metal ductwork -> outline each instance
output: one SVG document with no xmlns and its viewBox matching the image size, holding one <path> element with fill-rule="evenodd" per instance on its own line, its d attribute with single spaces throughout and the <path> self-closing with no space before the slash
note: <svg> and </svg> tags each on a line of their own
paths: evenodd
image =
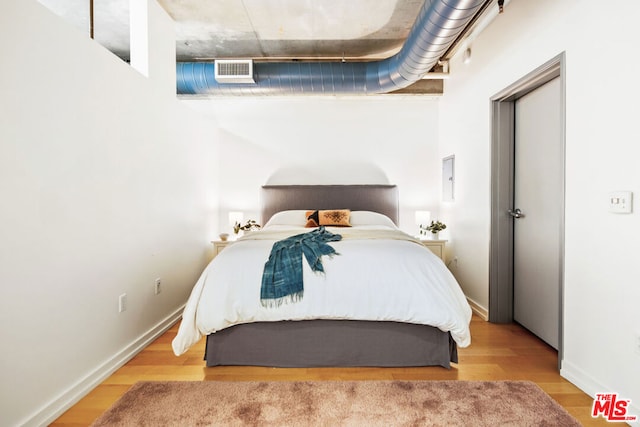
<svg viewBox="0 0 640 427">
<path fill-rule="evenodd" d="M 285 62 L 256 62 L 253 66 L 255 84 L 221 84 L 214 79 L 215 65 L 211 62 L 183 62 L 177 64 L 177 94 L 190 95 L 264 95 L 293 94 L 371 94 L 386 93 L 405 88 L 420 79 L 434 67 L 442 56 L 464 30 L 481 8 L 486 0 L 426 0 L 423 5 L 404 45 L 396 55 L 381 61 L 363 62 L 303 62 L 299 61 Z"/>
</svg>

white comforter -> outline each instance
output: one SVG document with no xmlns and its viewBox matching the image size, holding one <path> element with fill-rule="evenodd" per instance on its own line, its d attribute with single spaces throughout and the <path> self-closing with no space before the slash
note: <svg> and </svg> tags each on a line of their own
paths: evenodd
<svg viewBox="0 0 640 427">
<path fill-rule="evenodd" d="M 283 238 L 312 230 L 307 228 L 274 226 L 275 232 L 268 230 L 252 233 L 229 246 L 209 264 L 196 284 L 186 305 L 178 333 L 172 344 L 175 355 L 180 355 L 206 335 L 240 323 L 287 320 L 336 319 L 395 321 L 430 325 L 449 332 L 461 348 L 470 345 L 469 325 L 471 317 L 471 310 L 458 284 L 441 260 L 429 250 L 401 231 L 383 226 L 372 226 L 350 229 L 326 227 L 329 231 L 343 235 L 343 240 L 329 243 L 340 254 L 331 258 L 323 257 L 324 275 L 314 274 L 303 260 L 304 295 L 302 300 L 272 308 L 263 307 L 260 302 L 260 290 L 263 268 L 274 242 Z"/>
</svg>

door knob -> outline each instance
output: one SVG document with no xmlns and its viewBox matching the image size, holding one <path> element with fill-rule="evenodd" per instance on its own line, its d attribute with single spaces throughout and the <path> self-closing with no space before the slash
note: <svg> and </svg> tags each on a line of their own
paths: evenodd
<svg viewBox="0 0 640 427">
<path fill-rule="evenodd" d="M 519 209 L 515 209 L 515 210 L 510 209 L 507 211 L 513 218 L 517 218 L 516 219 L 525 217 L 524 213 Z"/>
</svg>

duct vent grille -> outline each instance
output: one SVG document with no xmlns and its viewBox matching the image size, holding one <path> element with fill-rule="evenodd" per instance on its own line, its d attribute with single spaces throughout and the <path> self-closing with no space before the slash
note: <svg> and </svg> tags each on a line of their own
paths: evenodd
<svg viewBox="0 0 640 427">
<path fill-rule="evenodd" d="M 219 83 L 255 83 L 253 76 L 253 60 L 215 60 L 215 80 Z"/>
</svg>

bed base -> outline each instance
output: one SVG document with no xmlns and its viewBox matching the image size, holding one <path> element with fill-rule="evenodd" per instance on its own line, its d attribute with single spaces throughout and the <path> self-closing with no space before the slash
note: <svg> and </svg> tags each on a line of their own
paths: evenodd
<svg viewBox="0 0 640 427">
<path fill-rule="evenodd" d="M 430 326 L 392 322 L 352 321 L 345 320 L 311 320 L 303 321 L 265 322 L 236 325 L 217 332 L 208 336 L 205 354 L 206 366 L 227 365 L 289 367 L 373 366 L 378 367 L 416 366 L 441 366 L 450 369 L 450 362 L 458 363 L 457 348 L 449 333 Z"/>
</svg>

